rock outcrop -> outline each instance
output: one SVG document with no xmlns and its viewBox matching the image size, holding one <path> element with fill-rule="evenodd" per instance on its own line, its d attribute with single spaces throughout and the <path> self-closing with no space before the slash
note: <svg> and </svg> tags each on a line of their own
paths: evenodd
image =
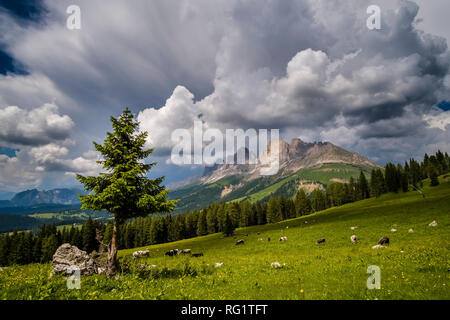
<svg viewBox="0 0 450 320">
<path fill-rule="evenodd" d="M 72 274 L 75 270 L 79 269 L 81 275 L 90 275 L 98 273 L 97 265 L 95 261 L 89 256 L 87 252 L 79 249 L 75 246 L 66 243 L 61 245 L 56 251 L 53 257 L 52 263 L 53 267 L 53 272 L 56 273 Z"/>
</svg>

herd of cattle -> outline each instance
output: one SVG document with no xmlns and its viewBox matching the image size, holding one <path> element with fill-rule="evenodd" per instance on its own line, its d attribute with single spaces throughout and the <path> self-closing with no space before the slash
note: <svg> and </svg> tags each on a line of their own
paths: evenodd
<svg viewBox="0 0 450 320">
<path fill-rule="evenodd" d="M 183 255 L 188 254 L 192 257 L 202 257 L 204 253 L 192 253 L 192 249 L 184 249 L 182 250 L 175 249 L 165 252 L 165 256 L 174 256 L 182 254 Z M 378 242 L 378 244 L 372 247 L 374 249 L 381 248 L 385 247 L 382 245 L 389 245 L 390 241 L 388 237 L 382 237 Z M 144 251 L 135 251 L 132 255 L 133 259 L 142 257 L 149 256 L 149 249 Z M 351 243 L 356 243 L 358 239 L 356 235 L 352 235 L 350 238 Z M 316 241 L 318 245 L 322 244 L 326 242 L 326 238 L 321 238 Z M 236 241 L 235 245 L 242 245 L 246 242 L 242 239 Z M 287 236 L 283 236 L 279 238 L 279 242 L 283 242 L 287 241 Z M 438 222 L 434 221 L 428 225 L 431 227 L 436 227 Z M 408 232 L 411 233 L 415 231 L 411 228 Z M 353 230 L 357 229 L 357 227 L 352 227 L 349 229 Z M 271 241 L 270 236 L 267 240 L 269 242 Z M 260 231 L 256 233 L 260 236 Z M 248 237 L 248 233 L 244 235 Z M 393 230 L 398 231 L 393 229 L 390 231 L 394 232 Z M 262 241 L 262 238 L 257 239 Z"/>
<path fill-rule="evenodd" d="M 174 249 L 169 251 L 165 252 L 165 255 L 170 257 L 175 256 L 182 254 L 183 255 L 188 254 L 192 257 L 202 257 L 204 253 L 192 253 L 192 249 L 184 249 L 182 250 Z M 144 251 L 135 251 L 132 255 L 133 259 L 142 257 L 149 256 L 149 249 Z M 389 244 L 389 237 L 382 237 L 379 241 L 377 245 L 372 248 L 380 248 L 385 244 Z M 357 239 L 356 235 L 351 235 L 350 239 L 352 243 L 356 243 Z M 317 244 L 321 244 L 326 242 L 326 238 L 321 238 L 317 240 Z M 235 245 L 242 245 L 246 242 L 242 239 L 236 241 Z M 279 242 L 287 241 L 287 236 L 283 236 L 279 238 Z M 268 238 L 269 243 L 271 238 Z"/>
</svg>

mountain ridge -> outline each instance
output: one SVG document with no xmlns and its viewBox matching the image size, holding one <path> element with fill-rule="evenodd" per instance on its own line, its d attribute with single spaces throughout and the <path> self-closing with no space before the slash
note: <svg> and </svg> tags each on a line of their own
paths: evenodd
<svg viewBox="0 0 450 320">
<path fill-rule="evenodd" d="M 267 147 L 265 154 L 269 157 L 273 156 L 272 151 L 276 146 L 278 148 L 279 170 L 275 175 L 285 176 L 305 168 L 309 168 L 328 163 L 341 163 L 372 167 L 380 167 L 379 165 L 362 156 L 355 152 L 348 151 L 329 142 L 321 142 L 307 143 L 298 138 L 293 138 L 290 144 L 282 140 L 276 140 L 271 142 Z M 210 167 L 206 167 L 202 178 L 200 179 L 202 183 L 209 184 L 229 176 L 238 175 L 249 181 L 259 178 L 261 176 L 259 173 L 264 166 L 263 164 L 268 162 L 263 153 L 258 159 L 258 164 L 253 165 L 247 164 L 221 164 Z"/>
<path fill-rule="evenodd" d="M 171 191 L 169 199 L 180 199 L 176 211 L 181 212 L 192 210 L 199 210 L 213 203 L 241 201 L 247 200 L 251 202 L 265 201 L 272 196 L 282 195 L 289 198 L 293 197 L 299 189 L 304 189 L 309 195 L 315 188 L 326 189 L 327 185 L 338 182 L 342 183 L 348 182 L 350 178 L 357 178 L 362 171 L 369 178 L 371 169 L 383 167 L 357 153 L 348 151 L 329 142 L 320 142 L 308 143 L 296 138 L 292 140 L 290 144 L 281 140 L 272 141 L 267 147 L 265 151 L 258 159 L 257 164 L 220 164 L 205 168 L 202 177 L 196 181 Z M 260 174 L 261 169 L 268 166 L 278 147 L 279 171 L 273 175 L 265 176 Z M 247 149 L 245 160 L 249 159 L 250 154 Z"/>
<path fill-rule="evenodd" d="M 83 191 L 75 189 L 61 188 L 57 188 L 49 190 L 40 190 L 36 189 L 30 189 L 19 192 L 14 195 L 11 200 L 2 200 L 0 203 L 0 207 L 28 207 L 36 205 L 50 204 L 55 205 L 77 205 L 81 203 L 78 197 L 78 193 L 83 193 Z"/>
</svg>

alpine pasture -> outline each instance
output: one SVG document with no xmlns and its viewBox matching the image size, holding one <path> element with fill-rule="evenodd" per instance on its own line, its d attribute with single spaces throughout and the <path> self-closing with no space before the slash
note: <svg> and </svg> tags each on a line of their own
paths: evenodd
<svg viewBox="0 0 450 320">
<path fill-rule="evenodd" d="M 51 264 L 35 264 L 2 268 L 0 272 L 0 299 L 250 299 L 450 299 L 450 181 L 441 177 L 439 187 L 429 187 L 429 181 L 425 179 L 423 188 L 426 198 L 414 191 L 395 194 L 388 194 L 330 209 L 310 215 L 274 224 L 237 229 L 235 238 L 216 234 L 170 243 L 119 251 L 118 255 L 121 262 L 128 265 L 129 269 L 112 278 L 101 275 L 81 277 L 81 289 L 69 290 L 66 285 L 67 277 L 51 273 Z M 366 285 L 368 277 L 367 268 L 372 265 L 378 266 L 381 271 L 381 288 L 369 290 Z M 189 255 L 167 256 L 163 253 L 175 249 L 191 249 L 193 254 L 204 253 L 201 257 L 194 258 Z M 373 249 L 381 237 L 389 237 L 390 244 L 378 249 Z M 133 259 L 132 253 L 139 250 L 149 250 L 149 256 Z M 317 244 L 318 238 L 326 238 L 326 243 Z M 243 239 L 244 245 L 235 245 L 236 241 Z M 356 244 L 350 239 L 353 234 L 357 236 Z M 428 226 L 433 221 L 437 222 L 437 226 Z M 287 237 L 286 241 L 278 241 L 281 237 Z"/>
</svg>

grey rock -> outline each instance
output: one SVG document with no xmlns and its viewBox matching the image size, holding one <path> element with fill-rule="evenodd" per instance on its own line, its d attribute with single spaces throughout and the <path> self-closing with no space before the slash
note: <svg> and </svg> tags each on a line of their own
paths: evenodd
<svg viewBox="0 0 450 320">
<path fill-rule="evenodd" d="M 78 268 L 81 275 L 90 275 L 94 274 L 98 272 L 97 266 L 94 260 L 84 251 L 79 249 L 67 243 L 63 244 L 58 248 L 53 256 L 52 264 L 54 273 L 62 273 L 70 275 Z"/>
</svg>

